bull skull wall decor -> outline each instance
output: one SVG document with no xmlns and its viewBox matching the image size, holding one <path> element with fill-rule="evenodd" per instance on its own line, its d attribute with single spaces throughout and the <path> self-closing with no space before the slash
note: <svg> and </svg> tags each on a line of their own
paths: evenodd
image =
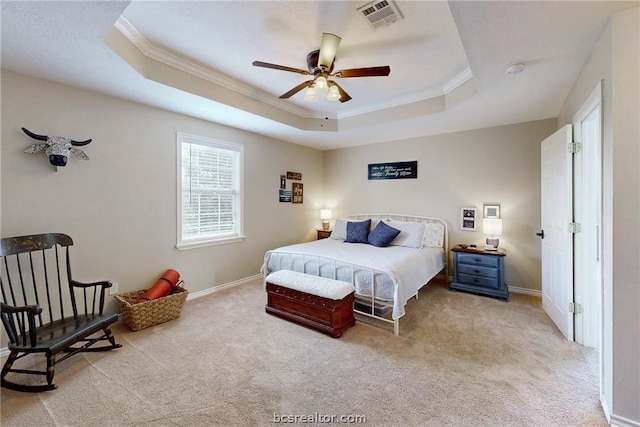
<svg viewBox="0 0 640 427">
<path fill-rule="evenodd" d="M 83 146 L 88 144 L 93 140 L 77 141 L 67 138 L 56 136 L 48 136 L 35 134 L 24 128 L 22 128 L 25 134 L 37 140 L 46 142 L 34 144 L 24 150 L 25 153 L 34 154 L 44 151 L 52 165 L 64 167 L 67 163 L 69 157 L 72 155 L 79 159 L 86 160 L 90 159 L 81 149 L 73 148 L 75 146 Z"/>
</svg>

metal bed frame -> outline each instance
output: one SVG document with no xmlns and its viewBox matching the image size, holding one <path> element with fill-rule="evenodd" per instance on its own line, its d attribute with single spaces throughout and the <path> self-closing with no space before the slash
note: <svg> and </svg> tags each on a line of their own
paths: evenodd
<svg viewBox="0 0 640 427">
<path fill-rule="evenodd" d="M 388 306 L 393 303 L 376 299 L 375 292 L 374 278 L 376 274 L 388 274 L 381 270 L 357 264 L 349 263 L 339 260 L 322 256 L 294 253 L 279 252 L 278 269 L 286 268 L 294 270 L 294 257 L 302 262 L 302 273 L 320 276 L 321 262 L 323 266 L 333 263 L 333 279 L 339 280 L 337 274 L 338 266 L 351 269 L 351 283 L 356 285 L 356 271 L 360 272 L 364 271 L 371 275 L 371 296 L 361 296 L 356 294 L 356 304 L 354 308 L 355 313 L 384 322 L 393 324 L 394 335 L 399 335 L 399 319 L 389 319 L 383 316 L 387 313 L 385 311 L 380 315 L 376 313 L 377 307 Z M 445 280 L 448 278 L 449 266 L 448 260 L 449 246 L 448 226 L 445 220 L 439 218 L 408 215 L 375 213 L 377 214 L 361 214 L 349 215 L 345 219 L 354 220 L 365 220 L 370 218 L 374 220 L 392 220 L 406 222 L 412 222 L 432 224 L 434 223 L 444 225 L 443 247 L 444 253 L 444 268 L 434 275 L 434 278 L 444 270 Z M 358 302 L 370 305 L 370 310 L 364 311 L 358 308 Z M 288 263 L 283 267 L 282 255 L 289 255 Z M 307 265 L 315 263 L 318 269 L 308 270 Z M 263 273 L 265 279 L 270 272 L 265 265 Z M 418 293 L 412 296 L 417 299 Z"/>
</svg>

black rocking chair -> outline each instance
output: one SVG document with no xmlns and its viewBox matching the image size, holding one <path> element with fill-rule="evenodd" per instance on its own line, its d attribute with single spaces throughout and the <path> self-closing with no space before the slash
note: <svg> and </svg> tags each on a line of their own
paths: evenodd
<svg viewBox="0 0 640 427">
<path fill-rule="evenodd" d="M 111 333 L 110 325 L 118 320 L 118 314 L 103 314 L 106 290 L 113 285 L 108 281 L 81 283 L 72 279 L 69 255 L 69 247 L 73 245 L 72 239 L 64 234 L 40 234 L 1 239 L 0 250 L 1 267 L 0 274 L 0 285 L 2 294 L 1 311 L 2 322 L 9 339 L 7 347 L 10 353 L 1 373 L 1 386 L 13 390 L 28 392 L 37 392 L 56 389 L 57 385 L 53 383 L 56 364 L 81 351 L 105 351 L 120 347 Z M 35 353 L 43 354 L 46 359 L 46 370 L 20 369 L 11 368 L 16 360 Z M 17 374 L 42 375 L 46 377 L 46 384 L 19 384 L 5 378 L 10 373 Z M 101 341 L 108 341 L 100 346 L 90 347 Z M 66 353 L 57 360 L 57 354 Z"/>
</svg>

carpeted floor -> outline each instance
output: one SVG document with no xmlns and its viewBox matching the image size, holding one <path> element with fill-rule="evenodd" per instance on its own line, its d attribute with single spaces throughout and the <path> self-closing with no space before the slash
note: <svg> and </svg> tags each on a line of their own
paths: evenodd
<svg viewBox="0 0 640 427">
<path fill-rule="evenodd" d="M 541 309 L 539 298 L 513 294 L 509 303 L 467 294 L 450 292 L 438 282 L 421 289 L 420 298 L 409 302 L 399 338 L 384 329 L 360 321 L 338 340 L 264 313 L 265 296 L 260 280 L 187 302 L 180 319 L 133 333 L 121 323 L 113 329 L 123 348 L 106 353 L 80 354 L 58 366 L 56 377 L 59 390 L 37 394 L 20 393 L 2 389 L 1 426 L 265 426 L 296 422 L 300 425 L 363 424 L 374 426 L 607 426 L 598 400 L 597 351 L 565 341 Z"/>
</svg>

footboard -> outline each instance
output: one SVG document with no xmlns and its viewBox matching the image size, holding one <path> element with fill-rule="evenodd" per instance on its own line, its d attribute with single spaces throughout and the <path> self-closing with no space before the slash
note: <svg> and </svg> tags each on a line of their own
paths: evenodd
<svg viewBox="0 0 640 427">
<path fill-rule="evenodd" d="M 280 251 L 267 254 L 262 271 L 266 287 L 266 276 L 275 271 L 284 270 L 289 270 L 311 275 L 352 283 L 356 289 L 354 312 L 386 322 L 394 325 L 394 334 L 399 335 L 399 318 L 390 318 L 389 314 L 392 310 L 397 296 L 397 282 L 386 272 L 378 269 L 321 256 Z"/>
</svg>

